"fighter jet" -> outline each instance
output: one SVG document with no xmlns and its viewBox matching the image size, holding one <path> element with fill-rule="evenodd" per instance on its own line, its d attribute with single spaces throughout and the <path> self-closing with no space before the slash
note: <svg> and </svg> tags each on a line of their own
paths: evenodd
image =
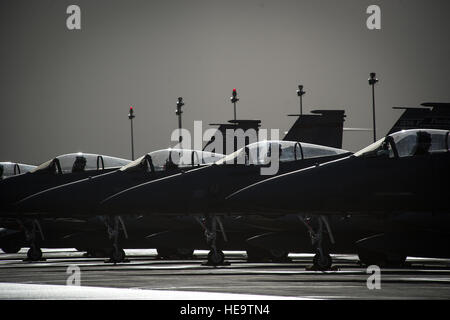
<svg viewBox="0 0 450 320">
<path fill-rule="evenodd" d="M 144 155 L 138 159 L 118 169 L 100 175 L 84 177 L 75 181 L 71 181 L 33 193 L 13 204 L 15 217 L 31 216 L 41 218 L 62 218 L 89 219 L 96 222 L 98 226 L 106 225 L 108 233 L 113 239 L 113 249 L 111 253 L 111 261 L 118 262 L 125 260 L 125 251 L 118 244 L 121 231 L 128 238 L 127 226 L 120 214 L 112 218 L 104 218 L 104 212 L 99 209 L 100 202 L 105 198 L 135 185 L 161 179 L 169 175 L 178 175 L 193 169 L 199 168 L 222 159 L 225 155 L 209 152 L 184 149 L 169 148 L 152 152 Z M 72 235 L 71 241 L 77 243 L 78 247 L 87 247 L 93 243 L 97 242 L 105 245 L 104 237 L 95 233 L 85 234 L 80 238 Z M 142 233 L 145 227 L 140 216 L 126 216 L 127 221 L 131 226 L 133 233 L 137 233 L 143 237 Z M 84 237 L 84 242 L 79 241 Z"/>
<path fill-rule="evenodd" d="M 317 249 L 314 264 L 317 268 L 328 269 L 332 262 L 330 255 L 322 247 L 323 234 L 328 233 L 331 242 L 335 241 L 327 216 L 351 217 L 356 216 L 364 216 L 388 219 L 396 223 L 389 223 L 390 229 L 369 239 L 362 240 L 358 247 L 362 250 L 361 256 L 367 261 L 375 261 L 380 254 L 395 254 L 399 257 L 414 253 L 427 253 L 423 243 L 434 246 L 428 248 L 428 253 L 438 252 L 442 255 L 450 254 L 448 246 L 450 205 L 448 201 L 450 174 L 449 130 L 421 129 L 412 129 L 393 133 L 352 155 L 260 181 L 240 189 L 227 197 L 227 206 L 231 207 L 230 211 L 241 215 L 256 213 L 271 215 L 297 214 L 308 227 L 311 237 Z M 429 241 L 430 237 L 438 242 Z"/>
<path fill-rule="evenodd" d="M 375 242 L 378 246 L 382 243 L 386 243 L 386 238 L 395 239 L 399 237 L 391 234 L 392 228 L 399 229 L 398 225 L 403 227 L 410 224 L 408 215 L 404 215 L 401 219 L 393 219 L 369 216 L 361 217 L 329 217 L 329 223 L 334 236 L 340 240 L 332 244 L 328 238 L 323 239 L 330 252 L 337 253 L 359 253 L 361 263 L 368 265 L 375 264 L 381 266 L 399 267 L 404 266 L 407 255 L 419 256 L 425 253 L 432 257 L 442 257 L 447 253 L 440 249 L 432 252 L 430 243 L 436 238 L 428 234 L 426 242 L 422 236 L 414 245 L 403 246 L 397 245 L 396 253 L 392 251 L 377 252 L 373 249 Z M 243 217 L 247 224 L 254 227 L 272 228 L 264 233 L 253 236 L 245 241 L 251 246 L 278 252 L 310 252 L 312 248 L 311 243 L 306 234 L 304 234 L 305 224 L 301 222 L 296 214 L 291 214 L 275 219 L 264 219 L 260 217 L 253 219 L 247 216 Z M 388 133 L 389 134 L 404 130 L 426 128 L 450 130 L 450 103 L 426 102 L 417 107 L 394 107 L 393 109 L 405 110 Z M 348 131 L 367 131 L 367 129 L 343 128 Z M 432 225 L 440 224 L 435 217 L 431 222 Z M 411 222 L 417 224 L 416 219 L 411 219 Z M 443 220 L 441 225 L 448 225 Z M 425 223 L 422 218 L 421 223 Z"/>
<path fill-rule="evenodd" d="M 105 213 L 98 210 L 98 203 L 106 197 L 132 186 L 149 180 L 147 176 L 142 176 L 142 172 L 135 167 L 145 167 L 146 159 L 142 158 L 126 168 L 120 170 L 128 172 L 120 176 L 116 173 L 108 175 L 108 177 L 99 176 L 93 179 L 81 180 L 77 183 L 70 183 L 34 194 L 20 202 L 20 207 L 23 212 L 32 210 L 37 211 L 43 215 L 50 213 L 63 212 L 67 215 L 73 215 L 77 216 L 81 213 L 85 215 L 89 212 L 90 216 L 100 215 L 95 221 L 103 221 L 100 217 Z M 184 243 L 188 243 L 192 246 L 198 247 L 198 236 L 188 236 L 197 233 L 198 224 L 195 220 L 186 218 L 144 217 L 138 216 L 135 220 L 126 215 L 120 215 L 121 229 L 130 232 L 122 232 L 124 236 L 120 237 L 121 248 L 112 250 L 111 261 L 122 261 L 125 257 L 122 247 L 135 247 L 156 246 L 161 257 L 173 255 L 174 250 L 182 252 L 181 256 L 185 256 L 186 248 L 172 248 L 167 244 L 173 244 L 175 241 L 168 241 L 173 233 L 178 233 L 180 228 L 174 226 L 179 225 L 183 226 Z M 345 116 L 343 111 L 318 111 L 318 114 L 298 116 L 302 121 L 297 121 L 288 133 L 295 138 L 303 137 L 319 141 L 326 135 L 325 143 L 331 142 L 329 136 L 334 136 L 332 143 L 342 144 L 342 126 Z M 75 233 L 65 237 L 65 245 L 75 244 L 79 247 L 87 248 L 89 252 L 102 250 L 101 246 L 108 245 L 101 233 L 96 232 L 87 233 Z M 258 131 L 260 120 L 234 120 L 229 123 L 220 125 L 218 131 L 223 137 L 224 150 L 227 145 L 228 139 L 236 139 L 230 133 L 238 130 L 251 128 Z M 236 219 L 226 219 L 225 222 L 230 232 L 234 232 L 233 241 L 228 241 L 226 247 L 232 249 L 245 247 L 245 235 L 241 234 L 244 226 L 236 224 Z M 191 150 L 185 150 L 185 156 L 190 165 L 184 167 L 182 171 L 186 171 L 198 158 L 206 159 L 206 163 L 219 159 L 223 155 L 215 154 L 217 158 L 208 159 L 208 153 L 198 153 Z M 151 155 L 154 159 L 157 169 L 170 159 L 170 155 L 178 150 L 172 149 L 172 152 L 166 152 L 165 157 Z M 311 131 L 312 125 L 322 128 L 329 134 L 316 137 L 317 131 Z M 323 147 L 325 154 L 334 155 L 336 149 Z M 295 145 L 297 155 L 300 159 L 302 151 L 300 144 Z M 319 151 L 311 151 L 308 144 L 302 144 L 306 153 Z M 141 177 L 130 179 L 129 171 L 136 171 L 135 175 Z M 179 172 L 166 169 L 166 173 L 175 174 Z M 255 257 L 256 248 L 252 248 L 251 257 Z M 89 247 L 85 246 L 86 239 L 90 239 Z M 110 223 L 110 228 L 112 231 L 114 223 Z M 154 179 L 163 177 L 158 174 Z M 246 230 L 253 229 L 246 225 Z M 92 248 L 93 242 L 98 247 Z M 142 241 L 148 235 L 146 242 Z M 240 152 L 240 157 L 244 154 Z M 248 183 L 253 181 L 248 179 Z M 188 250 L 193 252 L 193 248 Z M 291 132 L 295 130 L 295 134 Z M 234 143 L 236 149 L 236 141 Z"/>
<path fill-rule="evenodd" d="M 22 199 L 46 189 L 115 170 L 129 163 L 129 160 L 102 155 L 82 153 L 72 153 L 58 156 L 40 165 L 29 172 L 13 176 L 7 177 L 0 181 L 0 216 L 1 224 L 0 226 L 12 230 L 19 230 L 24 231 L 26 239 L 31 245 L 28 256 L 31 260 L 39 260 L 42 256 L 41 250 L 37 247 L 36 236 L 37 233 L 43 237 L 42 228 L 39 220 L 34 217 L 30 211 L 26 214 L 18 215 L 16 203 Z M 9 242 L 10 245 L 17 235 L 13 235 Z M 11 248 L 18 248 L 14 244 Z M 7 242 L 4 236 L 2 240 Z"/>
<path fill-rule="evenodd" d="M 273 174 L 280 174 L 320 163 L 345 157 L 352 154 L 345 150 L 304 143 L 288 141 L 261 141 L 249 145 L 223 158 L 212 165 L 169 176 L 165 178 L 139 184 L 110 196 L 102 202 L 102 208 L 107 214 L 115 216 L 122 215 L 195 215 L 205 231 L 207 242 L 211 250 L 208 256 L 208 262 L 214 265 L 221 264 L 224 259 L 224 253 L 216 245 L 216 235 L 218 226 L 224 237 L 226 236 L 222 220 L 218 217 L 229 214 L 223 202 L 228 194 L 253 182 L 259 181 L 265 178 L 261 173 L 261 169 L 267 169 L 276 162 L 280 165 L 278 172 Z M 273 155 L 278 154 L 279 158 Z"/>
<path fill-rule="evenodd" d="M 59 185 L 114 170 L 129 163 L 129 160 L 100 155 L 81 153 L 73 153 L 55 157 L 24 174 L 8 177 L 4 179 L 0 182 L 0 209 L 4 217 L 8 210 L 13 208 L 13 204 L 19 200 L 42 190 Z"/>
<path fill-rule="evenodd" d="M 14 176 L 20 174 L 28 172 L 37 167 L 32 165 L 10 162 L 0 162 L 0 180 L 10 176 Z M 4 228 L 0 228 L 0 239 L 4 239 L 8 237 L 15 236 L 19 231 L 6 229 Z M 7 246 L 0 246 L 1 249 L 6 253 L 17 253 L 21 248 L 16 246 L 11 246 L 5 245 Z"/>
</svg>

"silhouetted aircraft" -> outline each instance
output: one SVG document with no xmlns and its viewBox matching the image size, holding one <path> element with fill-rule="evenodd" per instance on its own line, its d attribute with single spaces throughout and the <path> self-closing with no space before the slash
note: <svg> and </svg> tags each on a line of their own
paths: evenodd
<svg viewBox="0 0 450 320">
<path fill-rule="evenodd" d="M 214 153 L 183 149 L 165 149 L 152 152 L 118 169 L 99 175 L 85 177 L 49 188 L 41 190 L 22 198 L 11 206 L 15 218 L 33 217 L 41 219 L 46 218 L 76 218 L 87 219 L 98 226 L 106 225 L 108 233 L 114 240 L 114 248 L 111 259 L 115 261 L 123 261 L 125 254 L 122 248 L 118 248 L 119 232 L 123 231 L 127 238 L 128 236 L 124 221 L 120 215 L 110 218 L 104 218 L 99 206 L 100 201 L 111 195 L 138 184 L 160 179 L 166 176 L 177 174 L 212 163 L 221 159 L 225 155 Z M 132 224 L 135 237 L 148 235 L 148 230 L 144 231 L 145 227 L 140 217 L 127 217 L 128 222 Z M 105 244 L 104 236 L 96 236 L 95 232 L 80 235 L 84 240 L 88 239 L 90 244 L 96 240 Z M 65 243 L 76 243 L 77 247 L 86 246 L 77 235 L 71 235 L 70 239 L 65 238 Z M 38 242 L 32 246 L 39 252 Z"/>
<path fill-rule="evenodd" d="M 336 142 L 331 142 L 327 140 L 308 140 L 309 139 L 321 139 L 320 137 L 326 137 L 336 139 L 336 137 L 340 137 L 340 143 L 342 143 L 342 134 L 343 112 L 335 111 L 331 111 L 335 113 L 329 114 L 333 119 L 326 117 L 319 118 L 321 117 L 318 115 L 303 115 L 303 119 L 299 118 L 291 129 L 287 136 L 285 138 L 290 134 L 295 136 L 296 140 L 300 140 L 301 136 L 309 141 L 318 141 L 322 144 L 336 144 Z M 97 243 L 100 247 L 102 246 L 109 245 L 104 241 L 97 241 L 96 235 L 99 233 L 95 229 L 88 232 L 91 232 L 87 238 L 85 233 L 79 233 L 71 234 L 70 237 L 65 236 L 65 239 L 73 241 L 71 243 L 79 243 L 78 241 L 80 238 L 94 240 L 88 242 Z M 169 231 L 158 232 L 150 236 L 148 244 L 155 243 L 170 243 L 171 237 L 179 232 L 179 229 L 175 228 L 175 230 Z M 143 221 L 149 217 L 138 217 L 136 220 L 130 219 L 124 223 L 128 225 L 128 229 L 134 230 L 129 234 L 138 235 L 142 235 L 150 230 L 142 228 L 144 233 L 137 232 L 135 226 L 142 226 L 145 224 L 152 226 L 155 219 L 148 224 L 149 221 Z M 272 234 L 268 234 L 255 237 L 251 239 L 250 243 L 260 242 L 264 239 L 266 245 L 269 241 L 272 245 L 276 241 L 272 241 L 276 235 Z M 236 220 L 242 225 L 248 217 L 235 219 L 224 219 L 223 224 L 227 227 L 227 231 L 236 227 Z M 173 228 L 173 225 L 178 224 L 178 222 L 174 222 L 172 217 L 171 219 L 161 218 L 158 222 L 154 223 L 162 228 L 158 231 L 165 228 Z M 239 127 L 238 121 L 244 121 L 246 126 L 259 126 L 259 121 L 242 120 L 238 120 L 235 122 L 228 124 L 227 128 L 234 128 Z M 410 114 L 410 112 L 405 112 L 397 123 L 396 126 L 397 129 L 409 124 L 411 125 L 410 121 L 406 121 Z M 436 113 L 431 114 L 431 120 L 422 121 L 421 123 L 427 123 L 431 122 L 435 124 L 442 124 L 443 122 L 442 118 L 445 118 L 445 112 L 440 111 L 438 121 L 432 119 L 436 116 Z M 136 241 L 131 241 L 129 237 L 127 242 L 130 247 L 146 247 L 146 245 L 141 243 L 139 237 L 135 237 Z M 181 223 L 184 227 L 183 235 L 187 235 L 186 226 L 190 224 L 191 227 L 193 227 L 192 219 L 180 219 Z M 317 127 L 322 127 L 323 131 L 328 130 L 326 135 L 316 135 Z M 49 244 L 50 239 L 46 238 L 46 245 L 59 247 L 58 241 L 54 241 Z M 436 110 L 438 105 L 441 111 L 445 106 L 446 104 L 429 103 L 434 106 Z M 247 235 L 253 233 L 252 224 L 247 224 Z M 61 231 L 65 228 L 58 224 L 54 224 L 53 229 Z M 94 219 L 100 226 L 104 224 L 104 221 L 99 217 Z M 430 112 L 426 113 L 419 113 L 426 119 L 430 119 Z M 221 245 L 225 246 L 229 245 L 232 241 L 228 241 L 227 243 L 222 243 Z M 419 122 L 419 116 L 415 116 L 416 122 L 416 126 Z M 320 110 L 319 114 L 326 115 L 326 111 Z M 339 135 L 334 134 L 336 130 L 340 130 L 341 134 Z M 49 228 L 47 224 L 44 228 L 47 234 Z M 192 234 L 193 236 L 197 230 L 192 230 Z M 66 222 L 64 221 L 64 225 L 71 226 Z M 424 110 L 430 111 L 429 107 Z M 338 248 L 345 248 L 345 246 L 341 246 Z M 340 224 L 340 220 L 335 223 Z M 334 221 L 329 222 L 334 225 Z M 177 242 L 172 240 L 172 244 Z M 232 239 L 236 238 L 234 234 Z M 127 220 L 126 216 L 123 220 Z M 262 220 L 258 217 L 258 221 Z M 229 221 L 231 225 L 227 225 Z M 86 228 L 84 224 L 82 228 Z M 196 239 L 195 235 L 192 239 Z M 242 230 L 242 227 L 237 229 Z M 164 248 L 167 249 L 170 251 L 170 248 Z M 344 219 L 343 220 L 348 221 L 348 219 Z M 63 231 L 61 235 L 65 234 Z M 346 224 L 347 227 L 350 224 Z M 241 238 L 245 240 L 245 237 Z M 182 242 L 186 244 L 186 241 Z M 198 240 L 197 242 L 196 241 L 198 247 Z M 355 219 L 350 220 L 354 221 Z M 158 230 L 158 228 L 154 229 Z M 270 239 L 270 241 L 266 240 Z"/>
<path fill-rule="evenodd" d="M 191 248 L 189 251 L 193 252 L 193 248 L 200 249 L 210 249 L 201 234 L 202 226 L 192 217 L 173 218 L 151 217 L 147 216 L 142 218 L 142 222 L 147 224 L 151 233 L 146 238 L 148 247 L 156 247 L 160 256 L 173 258 L 177 256 L 176 251 L 187 252 L 187 248 Z M 297 114 L 287 115 L 291 117 L 298 117 L 287 133 L 282 140 L 289 141 L 304 142 L 338 148 L 342 148 L 343 125 L 345 117 L 345 110 L 314 110 L 309 114 Z M 247 239 L 258 235 L 263 231 L 272 231 L 273 227 L 257 224 L 253 225 L 247 222 L 248 217 L 223 217 L 221 221 L 227 233 L 226 241 L 221 237 L 217 238 L 217 246 L 225 250 L 245 250 L 249 261 L 287 261 L 288 251 L 262 248 L 251 244 Z M 227 123 L 219 124 L 210 124 L 218 126 L 217 132 L 205 146 L 203 150 L 207 150 L 219 135 L 222 142 L 222 150 L 226 150 L 229 140 L 233 140 L 234 151 L 238 151 L 238 145 L 235 133 L 240 129 L 246 131 L 250 129 L 259 132 L 261 120 L 231 120 Z M 265 220 L 260 217 L 254 217 L 250 222 Z M 128 241 L 124 238 L 121 242 L 124 246 L 128 245 Z M 249 144 L 249 140 L 246 136 L 245 146 Z M 171 223 L 161 223 L 161 219 Z M 178 255 L 185 259 L 186 254 Z M 185 248 L 179 248 L 181 243 Z M 136 234 L 130 230 L 129 234 Z M 128 230 L 134 229 L 129 226 Z"/>
<path fill-rule="evenodd" d="M 114 170 L 130 162 L 129 160 L 100 155 L 81 153 L 75 153 L 58 156 L 36 167 L 27 173 L 8 177 L 4 179 L 0 182 L 0 208 L 3 216 L 7 215 L 8 210 L 14 207 L 14 203 L 30 195 L 45 189 L 84 178 Z"/>
<path fill-rule="evenodd" d="M 220 160 L 212 165 L 169 176 L 165 178 L 136 185 L 113 195 L 104 200 L 102 206 L 104 212 L 110 215 L 117 216 L 126 214 L 131 215 L 195 215 L 204 229 L 207 242 L 211 250 L 207 260 L 212 264 L 221 264 L 224 259 L 223 251 L 216 247 L 216 234 L 218 226 L 226 238 L 222 222 L 217 215 L 226 215 L 227 211 L 224 205 L 224 198 L 232 192 L 250 183 L 262 180 L 267 176 L 261 175 L 261 169 L 267 169 L 275 162 L 279 163 L 279 171 L 271 174 L 280 174 L 320 163 L 347 156 L 352 153 L 344 150 L 304 143 L 284 141 L 263 141 L 251 144 Z M 279 154 L 279 159 L 274 154 Z"/>
<path fill-rule="evenodd" d="M 447 198 L 450 190 L 450 159 L 449 130 L 415 129 L 400 131 L 389 135 L 351 156 L 313 166 L 267 179 L 245 187 L 229 196 L 227 205 L 232 213 L 246 215 L 255 213 L 269 215 L 297 214 L 307 226 L 317 251 L 313 264 L 318 268 L 325 269 L 331 266 L 331 258 L 322 246 L 323 234 L 328 233 L 331 243 L 335 240 L 327 217 L 331 215 L 340 217 L 363 216 L 390 219 L 383 233 L 359 242 L 360 255 L 364 261 L 379 260 L 380 255 L 396 255 L 401 258 L 415 251 L 427 255 L 437 252 L 443 255 L 449 255 L 448 240 L 448 223 L 450 210 L 450 205 Z M 433 248 L 424 246 L 423 243 L 434 243 Z M 436 242 L 424 239 L 428 237 L 441 240 Z"/>
<path fill-rule="evenodd" d="M 0 180 L 7 177 L 16 175 L 28 172 L 35 168 L 37 166 L 18 163 L 8 162 L 0 162 Z M 9 230 L 4 228 L 0 228 L 0 239 L 13 235 L 18 232 L 14 230 Z M 16 246 L 14 247 L 7 247 L 9 246 L 4 247 L 0 246 L 5 253 L 16 253 L 21 249 Z"/>
<path fill-rule="evenodd" d="M 1 226 L 10 229 L 15 230 L 19 229 L 24 231 L 26 239 L 32 245 L 27 256 L 32 260 L 38 260 L 42 257 L 42 252 L 36 245 L 36 233 L 42 234 L 42 229 L 39 220 L 32 216 L 32 211 L 29 218 L 23 215 L 19 216 L 17 212 L 16 203 L 22 199 L 46 189 L 50 188 L 107 172 L 112 171 L 129 163 L 129 160 L 101 155 L 82 153 L 75 153 L 58 156 L 40 165 L 27 173 L 7 177 L 0 181 L 0 208 Z M 15 240 L 16 234 L 8 234 L 8 237 L 2 237 L 3 242 L 9 237 Z M 13 245 L 9 248 L 18 248 Z"/>
<path fill-rule="evenodd" d="M 368 245 L 375 243 L 379 244 L 387 238 L 399 238 L 391 234 L 393 228 L 400 230 L 409 225 L 408 221 L 409 215 L 405 215 L 400 219 L 395 219 L 390 216 L 385 218 L 368 216 L 364 217 L 328 217 L 334 236 L 340 240 L 332 245 L 327 237 L 323 244 L 328 246 L 330 252 L 339 253 L 359 253 L 361 262 L 368 265 L 373 264 L 395 266 L 402 266 L 407 255 L 420 256 L 426 253 L 430 256 L 435 257 L 449 256 L 447 252 L 441 248 L 435 251 L 430 244 L 437 236 L 427 235 L 426 242 L 422 236 L 414 245 L 399 247 L 396 253 L 384 251 L 382 252 L 373 250 L 369 251 Z M 309 252 L 312 248 L 310 239 L 304 234 L 305 226 L 295 214 L 291 214 L 275 219 L 265 219 L 261 216 L 256 219 L 247 216 L 242 218 L 251 226 L 267 228 L 267 232 L 247 239 L 247 243 L 251 246 L 278 252 Z M 441 129 L 450 130 L 450 103 L 427 102 L 418 107 L 393 107 L 405 110 L 387 134 L 407 129 L 424 128 Z M 372 129 L 344 128 L 344 131 L 368 131 Z M 439 219 L 435 218 L 431 221 L 433 225 L 440 224 Z M 323 123 L 331 124 L 336 120 L 324 119 Z M 413 223 L 417 223 L 416 219 L 411 219 Z M 442 220 L 442 225 L 446 225 L 446 221 Z M 422 218 L 421 224 L 426 225 Z M 437 240 L 442 242 L 442 238 Z M 316 122 L 315 118 L 311 119 Z"/>
<path fill-rule="evenodd" d="M 122 189 L 149 180 L 148 176 L 142 176 L 142 171 L 136 170 L 135 175 L 123 174 L 118 179 L 118 174 L 110 174 L 106 177 L 100 176 L 85 182 L 82 178 L 80 183 L 70 183 L 59 188 L 51 188 L 47 190 L 42 190 L 21 202 L 21 211 L 33 210 L 40 213 L 40 217 L 45 216 L 45 212 L 65 212 L 65 218 L 69 215 L 78 215 L 81 211 L 85 216 L 88 212 L 91 217 L 98 213 L 97 203 L 104 198 Z M 121 245 L 125 248 L 137 248 L 156 247 L 160 256 L 167 257 L 176 254 L 183 257 L 187 256 L 186 251 L 194 252 L 192 248 L 203 248 L 204 244 L 199 242 L 198 231 L 199 225 L 195 219 L 180 217 L 176 218 L 139 216 L 134 218 L 125 215 L 119 220 L 123 230 L 127 227 L 126 237 L 122 235 L 120 239 Z M 109 247 L 108 239 L 100 232 L 106 223 L 112 231 L 114 222 L 107 223 L 101 215 L 89 219 L 90 225 L 86 226 L 87 232 L 79 232 L 80 223 L 74 223 L 78 227 L 74 230 L 67 221 L 57 223 L 51 219 L 41 220 L 46 234 L 56 234 L 57 238 L 49 236 L 39 242 L 46 247 L 75 247 L 93 252 L 105 251 L 105 247 Z M 298 115 L 301 121 L 297 121 L 288 132 L 289 136 L 297 140 L 301 138 L 326 144 L 342 144 L 342 130 L 344 118 L 344 111 L 326 111 L 318 110 L 315 115 Z M 233 139 L 235 151 L 238 146 L 234 133 L 239 130 L 253 129 L 257 133 L 261 120 L 232 120 L 225 124 L 220 124 L 217 133 L 222 135 L 223 150 L 226 150 L 228 139 Z M 243 225 L 237 222 L 234 217 L 223 221 L 229 232 L 233 233 L 232 240 L 221 244 L 228 249 L 241 249 L 246 246 L 245 240 L 248 236 L 256 233 L 252 227 L 245 225 L 244 232 Z M 15 234 L 13 240 L 9 241 L 16 249 L 27 242 L 21 234 Z M 177 225 L 182 225 L 184 241 L 170 241 L 171 236 L 180 231 Z M 119 261 L 124 258 L 123 249 L 117 250 L 113 261 Z M 150 165 L 146 159 L 140 159 L 140 166 Z M 190 150 L 187 155 L 197 159 L 198 155 Z M 205 146 L 204 151 L 215 140 L 215 136 Z M 251 248 L 252 252 L 247 252 L 255 257 L 256 248 Z M 180 248 L 180 243 L 189 245 L 189 250 L 184 247 Z M 317 129 L 321 129 L 326 134 L 318 135 Z M 64 228 L 68 228 L 66 234 L 62 236 Z M 172 170 L 167 170 L 167 173 L 177 173 Z M 160 172 L 155 178 L 161 178 Z M 178 247 L 170 247 L 176 243 Z M 313 131 L 312 124 L 316 127 Z M 247 138 L 245 145 L 249 143 Z M 187 169 L 185 165 L 183 172 Z M 95 225 L 97 229 L 92 230 Z M 153 161 L 162 161 L 157 159 Z"/>
</svg>

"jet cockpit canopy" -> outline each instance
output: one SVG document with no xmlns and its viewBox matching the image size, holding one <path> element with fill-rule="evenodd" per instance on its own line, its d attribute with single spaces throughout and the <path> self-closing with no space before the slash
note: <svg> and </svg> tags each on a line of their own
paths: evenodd
<svg viewBox="0 0 450 320">
<path fill-rule="evenodd" d="M 120 169 L 121 171 L 144 170 L 151 172 L 152 171 L 162 171 L 179 168 L 185 168 L 207 164 L 211 164 L 223 158 L 225 155 L 222 154 L 196 150 L 186 149 L 174 149 L 170 148 L 168 149 L 164 149 L 151 152 L 139 158 Z"/>
<path fill-rule="evenodd" d="M 411 129 L 396 132 L 381 139 L 354 154 L 356 157 L 390 157 L 388 158 L 418 156 L 430 154 L 438 152 L 448 152 L 450 148 L 449 136 L 450 130 L 428 129 Z"/>
<path fill-rule="evenodd" d="M 350 152 L 345 150 L 324 146 L 307 143 L 291 141 L 269 140 L 265 140 L 250 144 L 242 148 L 220 160 L 215 164 L 242 164 L 265 165 L 270 163 L 272 156 L 276 156 L 273 152 L 273 150 L 278 150 L 279 162 L 288 162 L 318 157 L 337 155 Z"/>
<path fill-rule="evenodd" d="M 35 168 L 31 173 L 39 172 L 62 173 L 61 174 L 87 171 L 108 169 L 115 168 L 119 168 L 126 165 L 132 161 L 129 160 L 103 155 L 84 153 L 73 153 L 69 154 L 61 155 L 51 159 Z"/>
<path fill-rule="evenodd" d="M 28 172 L 36 168 L 36 167 L 37 166 L 18 163 L 8 162 L 0 162 L 0 179 L 7 177 L 24 173 Z"/>
</svg>

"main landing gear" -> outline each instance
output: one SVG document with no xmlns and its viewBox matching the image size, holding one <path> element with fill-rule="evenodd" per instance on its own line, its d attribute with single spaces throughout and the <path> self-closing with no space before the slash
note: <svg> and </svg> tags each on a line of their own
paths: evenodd
<svg viewBox="0 0 450 320">
<path fill-rule="evenodd" d="M 206 239 L 207 244 L 211 249 L 207 257 L 207 262 L 205 265 L 215 266 L 222 265 L 229 265 L 225 260 L 225 256 L 222 250 L 218 249 L 216 244 L 217 236 L 217 226 L 218 224 L 223 236 L 224 241 L 227 241 L 227 239 L 223 226 L 219 217 L 213 216 L 208 216 L 202 220 L 198 220 L 200 224 L 203 228 Z"/>
<path fill-rule="evenodd" d="M 302 217 L 299 217 L 308 229 L 311 240 L 316 253 L 313 259 L 313 267 L 310 269 L 313 270 L 323 271 L 330 270 L 332 265 L 332 259 L 328 251 L 324 248 L 323 243 L 324 226 L 326 227 L 331 243 L 334 244 L 334 238 L 331 231 L 327 218 L 321 215 L 310 219 L 306 219 Z"/>
<path fill-rule="evenodd" d="M 30 243 L 30 248 L 27 253 L 27 258 L 23 261 L 41 261 L 43 256 L 42 251 L 38 244 L 37 237 L 38 233 L 43 241 L 44 237 L 39 221 L 35 218 L 24 223 L 21 221 L 19 221 L 20 227 L 24 230 L 26 241 Z"/>
<path fill-rule="evenodd" d="M 119 242 L 119 238 L 121 229 L 124 235 L 127 240 L 128 236 L 124 222 L 120 216 L 115 216 L 113 217 L 106 217 L 105 221 L 106 227 L 107 225 L 107 230 L 109 237 L 112 241 L 112 249 L 110 254 L 110 258 L 107 262 L 113 263 L 115 264 L 121 262 L 128 262 L 125 252 L 121 246 L 120 248 Z"/>
</svg>

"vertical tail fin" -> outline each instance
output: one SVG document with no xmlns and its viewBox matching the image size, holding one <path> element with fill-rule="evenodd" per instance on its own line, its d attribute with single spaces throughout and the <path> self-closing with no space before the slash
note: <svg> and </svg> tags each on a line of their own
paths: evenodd
<svg viewBox="0 0 450 320">
<path fill-rule="evenodd" d="M 290 141 L 298 141 L 316 144 L 338 148 L 342 148 L 343 130 L 343 124 L 346 116 L 344 110 L 313 110 L 312 114 L 294 115 L 288 115 L 291 116 L 298 116 L 298 118 L 289 131 L 288 131 L 283 140 Z"/>
<path fill-rule="evenodd" d="M 430 102 L 421 104 L 422 107 L 394 107 L 394 109 L 404 109 L 403 113 L 388 133 L 389 134 L 399 131 L 409 129 L 425 128 L 430 129 L 443 129 L 450 130 L 450 103 L 440 103 Z"/>
<path fill-rule="evenodd" d="M 219 124 L 209 124 L 212 125 L 218 125 L 217 132 L 216 134 L 221 134 L 223 138 L 223 153 L 226 153 L 227 149 L 226 148 L 228 140 L 234 140 L 233 144 L 234 144 L 233 152 L 236 151 L 238 146 L 234 132 L 239 129 L 242 129 L 244 132 L 249 129 L 254 129 L 257 133 L 260 126 L 261 120 L 228 120 L 229 123 Z M 204 150 L 217 139 L 214 135 L 205 145 L 202 150 Z M 245 145 L 249 143 L 246 138 Z"/>
</svg>

